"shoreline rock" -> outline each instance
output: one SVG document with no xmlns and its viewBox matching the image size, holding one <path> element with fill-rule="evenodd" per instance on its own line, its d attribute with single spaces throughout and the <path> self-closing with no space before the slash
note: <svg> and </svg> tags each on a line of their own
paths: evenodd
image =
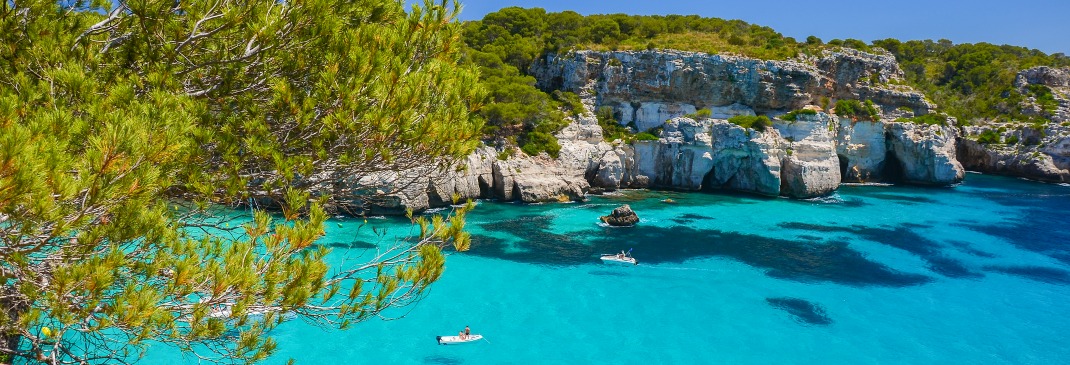
<svg viewBox="0 0 1070 365">
<path fill-rule="evenodd" d="M 639 221 L 639 219 L 635 212 L 631 209 L 629 205 L 626 204 L 613 210 L 610 215 L 600 217 L 601 221 L 611 226 L 620 227 L 630 227 L 636 225 Z"/>
</svg>

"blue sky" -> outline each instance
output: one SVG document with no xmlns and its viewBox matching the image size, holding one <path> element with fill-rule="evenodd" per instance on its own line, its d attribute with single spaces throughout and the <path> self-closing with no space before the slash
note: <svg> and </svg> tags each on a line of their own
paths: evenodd
<svg viewBox="0 0 1070 365">
<path fill-rule="evenodd" d="M 1070 53 L 1070 0 L 1028 0 L 1006 1 L 980 0 L 900 0 L 896 1 L 834 0 L 731 0 L 684 0 L 680 1 L 656 0 L 637 1 L 633 0 L 570 1 L 558 0 L 460 0 L 463 7 L 461 18 L 465 20 L 481 19 L 486 13 L 508 6 L 540 7 L 552 12 L 571 10 L 584 14 L 623 13 L 641 15 L 666 14 L 697 14 L 702 16 L 744 20 L 750 23 L 769 26 L 787 36 L 802 40 L 813 34 L 826 41 L 836 38 L 857 38 L 868 42 L 876 39 L 895 38 L 902 40 L 947 38 L 956 43 L 987 42 L 997 44 L 1009 44 L 1039 49 L 1047 53 Z"/>
</svg>

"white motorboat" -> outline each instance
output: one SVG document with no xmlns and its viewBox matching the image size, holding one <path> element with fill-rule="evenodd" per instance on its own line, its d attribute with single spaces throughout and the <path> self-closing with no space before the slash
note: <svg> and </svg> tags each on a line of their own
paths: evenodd
<svg viewBox="0 0 1070 365">
<path fill-rule="evenodd" d="M 627 255 L 615 254 L 604 254 L 599 258 L 605 263 L 625 264 L 630 265 L 637 265 L 638 263 L 636 259 L 632 257 Z"/>
<path fill-rule="evenodd" d="M 473 335 L 468 335 L 463 338 L 460 336 L 436 336 L 436 339 L 440 345 L 464 344 L 474 342 L 483 339 L 483 336 L 478 334 L 471 334 Z"/>
</svg>

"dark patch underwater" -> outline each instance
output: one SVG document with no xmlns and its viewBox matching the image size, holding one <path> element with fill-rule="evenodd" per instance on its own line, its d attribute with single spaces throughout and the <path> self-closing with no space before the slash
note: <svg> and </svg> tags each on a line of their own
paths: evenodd
<svg viewBox="0 0 1070 365">
<path fill-rule="evenodd" d="M 851 234 L 863 239 L 894 247 L 911 253 L 926 261 L 930 270 L 947 277 L 956 278 L 978 278 L 984 275 L 970 270 L 957 260 L 948 257 L 943 254 L 938 243 L 911 230 L 910 227 L 919 228 L 925 228 L 929 226 L 914 224 L 908 224 L 893 228 L 864 227 L 859 225 L 845 226 L 822 225 L 797 222 L 779 223 L 780 228 L 823 232 L 830 233 L 839 232 Z"/>
<path fill-rule="evenodd" d="M 925 276 L 900 272 L 868 259 L 842 242 L 804 242 L 713 230 L 697 230 L 693 228 L 676 226 L 672 227 L 601 228 L 565 235 L 549 232 L 549 218 L 537 216 L 524 216 L 504 221 L 482 223 L 483 228 L 495 232 L 508 233 L 518 239 L 508 241 L 483 235 L 474 235 L 469 253 L 481 256 L 528 263 L 554 265 L 575 265 L 597 263 L 600 254 L 632 249 L 640 264 L 681 263 L 691 259 L 707 257 L 728 257 L 758 268 L 765 269 L 768 276 L 799 281 L 824 281 L 856 286 L 882 286 L 899 287 L 922 284 L 932 280 Z"/>
<path fill-rule="evenodd" d="M 1070 272 L 1063 270 L 1054 268 L 1035 266 L 987 266 L 983 268 L 990 271 L 1003 273 L 1021 277 L 1026 279 L 1054 284 L 1070 284 Z"/>
<path fill-rule="evenodd" d="M 777 297 L 773 298 L 766 298 L 767 303 L 774 308 L 783 310 L 791 315 L 798 322 L 805 324 L 827 326 L 833 322 L 824 309 L 819 305 L 802 299 L 786 297 Z"/>
</svg>

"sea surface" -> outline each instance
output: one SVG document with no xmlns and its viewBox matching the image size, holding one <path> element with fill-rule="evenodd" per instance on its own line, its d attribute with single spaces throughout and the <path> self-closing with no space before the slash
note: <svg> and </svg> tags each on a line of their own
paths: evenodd
<svg viewBox="0 0 1070 365">
<path fill-rule="evenodd" d="M 369 320 L 346 331 L 326 330 L 293 320 L 271 332 L 280 343 L 279 353 L 264 363 L 277 364 L 292 358 L 299 364 L 1024 364 L 1070 364 L 1070 187 L 969 173 L 964 183 L 951 189 L 898 186 L 844 186 L 833 196 L 810 201 L 714 193 L 630 191 L 595 197 L 581 203 L 531 205 L 482 201 L 467 220 L 474 239 L 471 251 L 449 255 L 445 274 L 418 305 L 390 313 L 397 320 Z M 332 219 L 322 244 L 331 246 L 333 258 L 366 250 L 376 239 L 360 219 Z M 613 228 L 600 225 L 598 218 L 621 204 L 630 204 L 642 220 L 636 228 Z M 454 335 L 466 325 L 487 340 L 459 346 L 439 346 L 435 335 Z M 143 363 L 197 363 L 169 348 L 152 348 Z M 597 256 L 630 249 L 639 266 L 604 265 Z M 400 236 L 408 233 L 408 225 L 392 218 L 370 219 L 368 224 Z"/>
</svg>

